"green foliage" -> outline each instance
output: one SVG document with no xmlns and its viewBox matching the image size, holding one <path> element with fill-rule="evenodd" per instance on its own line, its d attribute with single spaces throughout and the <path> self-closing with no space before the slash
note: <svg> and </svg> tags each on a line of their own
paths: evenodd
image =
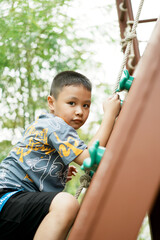
<svg viewBox="0 0 160 240">
<path fill-rule="evenodd" d="M 2 100 L 1 104 L 3 108 L 0 114 L 3 123 L 2 127 L 13 128 L 23 128 L 35 118 L 35 111 L 38 109 L 44 109 L 47 107 L 46 100 L 52 77 L 58 72 L 68 69 L 75 70 L 86 61 L 83 57 L 86 45 L 91 41 L 90 39 L 78 38 L 75 31 L 73 31 L 75 19 L 67 15 L 67 11 L 71 0 L 42 0 L 20 1 L 16 0 L 4 1 L 6 0 L 0 2 L 0 6 L 1 10 L 0 15 L 0 53 L 0 72 L 2 95 Z"/>
<path fill-rule="evenodd" d="M 150 228 L 149 223 L 148 216 L 145 217 L 139 232 L 137 240 L 151 240 Z"/>
<path fill-rule="evenodd" d="M 12 145 L 10 141 L 6 140 L 4 141 L 2 141 L 0 145 L 0 154 L 1 152 L 0 157 L 0 162 L 6 157 L 12 148 Z"/>
</svg>

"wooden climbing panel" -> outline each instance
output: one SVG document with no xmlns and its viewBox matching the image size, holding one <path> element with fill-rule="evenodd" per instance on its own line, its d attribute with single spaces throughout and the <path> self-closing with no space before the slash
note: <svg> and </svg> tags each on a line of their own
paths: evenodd
<svg viewBox="0 0 160 240">
<path fill-rule="evenodd" d="M 115 240 L 119 239 L 128 240 L 136 240 L 140 227 L 145 216 L 152 208 L 154 201 L 159 189 L 160 175 L 160 109 L 159 105 L 160 101 L 160 27 L 160 20 L 158 20 L 152 35 L 144 52 L 138 64 L 135 74 L 135 79 L 124 104 L 106 148 L 103 158 L 87 192 L 76 220 L 69 236 L 68 240 Z"/>
</svg>

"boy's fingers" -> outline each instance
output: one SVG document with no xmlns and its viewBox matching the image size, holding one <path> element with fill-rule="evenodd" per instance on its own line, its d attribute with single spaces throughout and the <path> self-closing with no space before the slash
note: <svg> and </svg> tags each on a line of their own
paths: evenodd
<svg viewBox="0 0 160 240">
<path fill-rule="evenodd" d="M 76 176 L 77 173 L 77 169 L 76 172 L 74 168 L 73 170 L 70 169 L 68 173 L 68 176 L 73 176 L 71 175 Z"/>
<path fill-rule="evenodd" d="M 113 96 L 114 99 L 119 99 L 119 96 L 116 92 Z"/>
<path fill-rule="evenodd" d="M 76 176 L 76 173 L 78 172 L 74 172 L 73 170 L 72 175 Z"/>
<path fill-rule="evenodd" d="M 67 182 L 73 179 L 72 178 L 72 177 L 67 177 Z"/>
<path fill-rule="evenodd" d="M 72 176 L 68 176 L 67 179 L 67 180 L 71 180 L 72 178 Z"/>
<path fill-rule="evenodd" d="M 119 95 L 116 93 L 111 96 L 109 98 L 108 96 L 108 100 L 119 99 Z"/>
<path fill-rule="evenodd" d="M 77 170 L 75 166 L 70 166 L 70 170 L 76 172 L 77 172 Z"/>
</svg>

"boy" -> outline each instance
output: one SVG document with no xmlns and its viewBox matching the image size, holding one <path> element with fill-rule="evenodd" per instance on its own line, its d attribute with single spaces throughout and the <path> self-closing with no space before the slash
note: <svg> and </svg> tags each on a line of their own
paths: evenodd
<svg viewBox="0 0 160 240">
<path fill-rule="evenodd" d="M 59 73 L 54 79 L 51 86 L 50 96 L 48 96 L 48 105 L 51 113 L 42 115 L 25 130 L 23 137 L 12 150 L 7 158 L 2 161 L 0 168 L 0 205 L 1 209 L 0 216 L 0 232 L 1 240 L 10 239 L 15 239 L 54 240 L 61 240 L 65 239 L 76 216 L 79 209 L 79 205 L 76 199 L 71 195 L 62 191 L 68 178 L 75 174 L 75 167 L 68 168 L 69 163 L 73 161 L 80 165 L 82 164 L 84 159 L 89 156 L 88 148 L 79 138 L 76 132 L 87 120 L 89 113 L 91 101 L 91 82 L 84 76 L 76 72 L 70 71 Z M 104 115 L 100 128 L 89 144 L 90 147 L 94 141 L 98 139 L 101 146 L 105 146 L 112 130 L 115 120 L 120 110 L 120 102 L 117 94 L 107 100 L 103 105 Z"/>
</svg>

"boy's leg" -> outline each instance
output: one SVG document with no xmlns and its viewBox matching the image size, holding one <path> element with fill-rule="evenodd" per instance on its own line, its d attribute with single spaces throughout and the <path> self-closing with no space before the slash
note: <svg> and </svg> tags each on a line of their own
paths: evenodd
<svg viewBox="0 0 160 240">
<path fill-rule="evenodd" d="M 18 240 L 33 240 L 35 233 L 36 233 L 35 239 L 41 239 L 45 240 L 50 239 L 59 239 L 57 240 L 65 239 L 64 235 L 65 236 L 69 230 L 74 220 L 79 208 L 79 205 L 76 199 L 71 195 L 67 193 L 58 193 L 32 192 L 19 192 L 11 197 L 7 202 L 0 213 L 0 239 L 3 240 L 15 239 Z"/>
<path fill-rule="evenodd" d="M 35 235 L 34 240 L 64 240 L 66 237 L 75 219 L 79 209 L 79 204 L 77 200 L 71 195 L 67 193 L 63 192 L 56 195 L 56 196 L 51 203 L 49 210 L 49 212 L 43 220 L 40 225 Z"/>
</svg>

